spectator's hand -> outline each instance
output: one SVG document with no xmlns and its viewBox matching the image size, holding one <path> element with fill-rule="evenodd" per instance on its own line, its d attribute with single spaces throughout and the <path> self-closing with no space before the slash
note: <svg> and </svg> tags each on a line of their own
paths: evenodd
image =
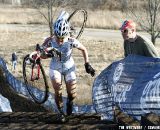
<svg viewBox="0 0 160 130">
<path fill-rule="evenodd" d="M 85 69 L 88 74 L 91 74 L 92 78 L 95 74 L 95 71 L 89 63 L 85 63 Z"/>
</svg>

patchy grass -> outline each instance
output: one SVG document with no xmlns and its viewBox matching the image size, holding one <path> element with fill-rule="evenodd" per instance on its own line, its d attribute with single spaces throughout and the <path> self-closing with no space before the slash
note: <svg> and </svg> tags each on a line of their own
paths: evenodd
<svg viewBox="0 0 160 130">
<path fill-rule="evenodd" d="M 47 24 L 47 23 L 44 17 L 39 13 L 37 9 L 28 8 L 24 8 L 16 7 L 18 8 L 4 7 L 4 9 L 1 5 L 0 10 L 0 24 L 38 24 Z M 87 10 L 88 14 L 87 24 L 86 25 L 87 27 L 96 28 L 103 28 L 114 29 L 118 29 L 125 18 L 124 14 L 120 11 L 98 10 L 95 11 Z M 75 16 L 75 22 L 78 23 L 81 14 L 78 14 L 80 15 Z M 47 13 L 46 9 L 40 9 L 43 13 L 47 15 Z M 74 10 L 66 9 L 70 13 L 74 12 L 72 11 Z M 58 14 L 60 13 L 56 11 L 54 15 L 54 16 L 57 16 L 57 12 Z M 55 18 L 57 17 L 53 17 Z"/>
</svg>

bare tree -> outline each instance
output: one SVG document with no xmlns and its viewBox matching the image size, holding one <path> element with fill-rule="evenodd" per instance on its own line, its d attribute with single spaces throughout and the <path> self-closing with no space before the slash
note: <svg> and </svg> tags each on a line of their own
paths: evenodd
<svg viewBox="0 0 160 130">
<path fill-rule="evenodd" d="M 53 28 L 52 24 L 53 26 L 54 17 L 57 12 L 57 11 L 59 8 L 63 8 L 67 7 L 67 5 L 71 4 L 71 0 L 40 0 L 42 1 L 38 0 L 34 0 L 31 2 L 33 2 L 32 4 L 34 8 L 36 8 L 38 11 L 45 19 L 46 20 L 49 27 L 50 32 L 50 36 L 54 35 L 53 34 Z M 44 10 L 45 9 L 47 10 Z"/>
<path fill-rule="evenodd" d="M 143 3 L 143 5 L 140 10 L 137 11 L 137 9 L 135 10 L 134 8 L 130 8 L 128 9 L 129 15 L 130 13 L 133 19 L 133 16 L 139 25 L 140 25 L 141 29 L 142 29 L 147 32 L 151 35 L 151 40 L 153 43 L 154 44 L 156 43 L 156 39 L 160 36 L 160 0 L 144 0 Z"/>
</svg>

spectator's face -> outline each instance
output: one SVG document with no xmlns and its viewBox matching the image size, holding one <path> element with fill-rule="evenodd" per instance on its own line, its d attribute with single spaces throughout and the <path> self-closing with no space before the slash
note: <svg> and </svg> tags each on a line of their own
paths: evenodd
<svg viewBox="0 0 160 130">
<path fill-rule="evenodd" d="M 121 30 L 121 31 L 123 39 L 126 40 L 130 39 L 134 37 L 135 29 L 125 28 L 127 29 Z"/>
</svg>

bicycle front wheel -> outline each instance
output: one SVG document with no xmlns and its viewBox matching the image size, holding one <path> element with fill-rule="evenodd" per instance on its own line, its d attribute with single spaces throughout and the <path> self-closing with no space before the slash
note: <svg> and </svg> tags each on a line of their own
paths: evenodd
<svg viewBox="0 0 160 130">
<path fill-rule="evenodd" d="M 71 28 L 71 37 L 72 35 L 77 39 L 79 39 L 82 34 L 84 30 L 85 24 L 86 26 L 87 16 L 87 11 L 82 9 L 78 9 L 76 10 L 69 16 L 68 21 L 70 22 Z"/>
<path fill-rule="evenodd" d="M 26 85 L 26 87 L 29 93 L 32 98 L 36 103 L 41 104 L 45 102 L 48 98 L 49 87 L 48 84 L 45 74 L 45 72 L 42 66 L 41 62 L 35 63 L 34 62 L 30 60 L 29 55 L 27 55 L 24 57 L 23 64 L 23 75 L 24 81 Z"/>
</svg>

